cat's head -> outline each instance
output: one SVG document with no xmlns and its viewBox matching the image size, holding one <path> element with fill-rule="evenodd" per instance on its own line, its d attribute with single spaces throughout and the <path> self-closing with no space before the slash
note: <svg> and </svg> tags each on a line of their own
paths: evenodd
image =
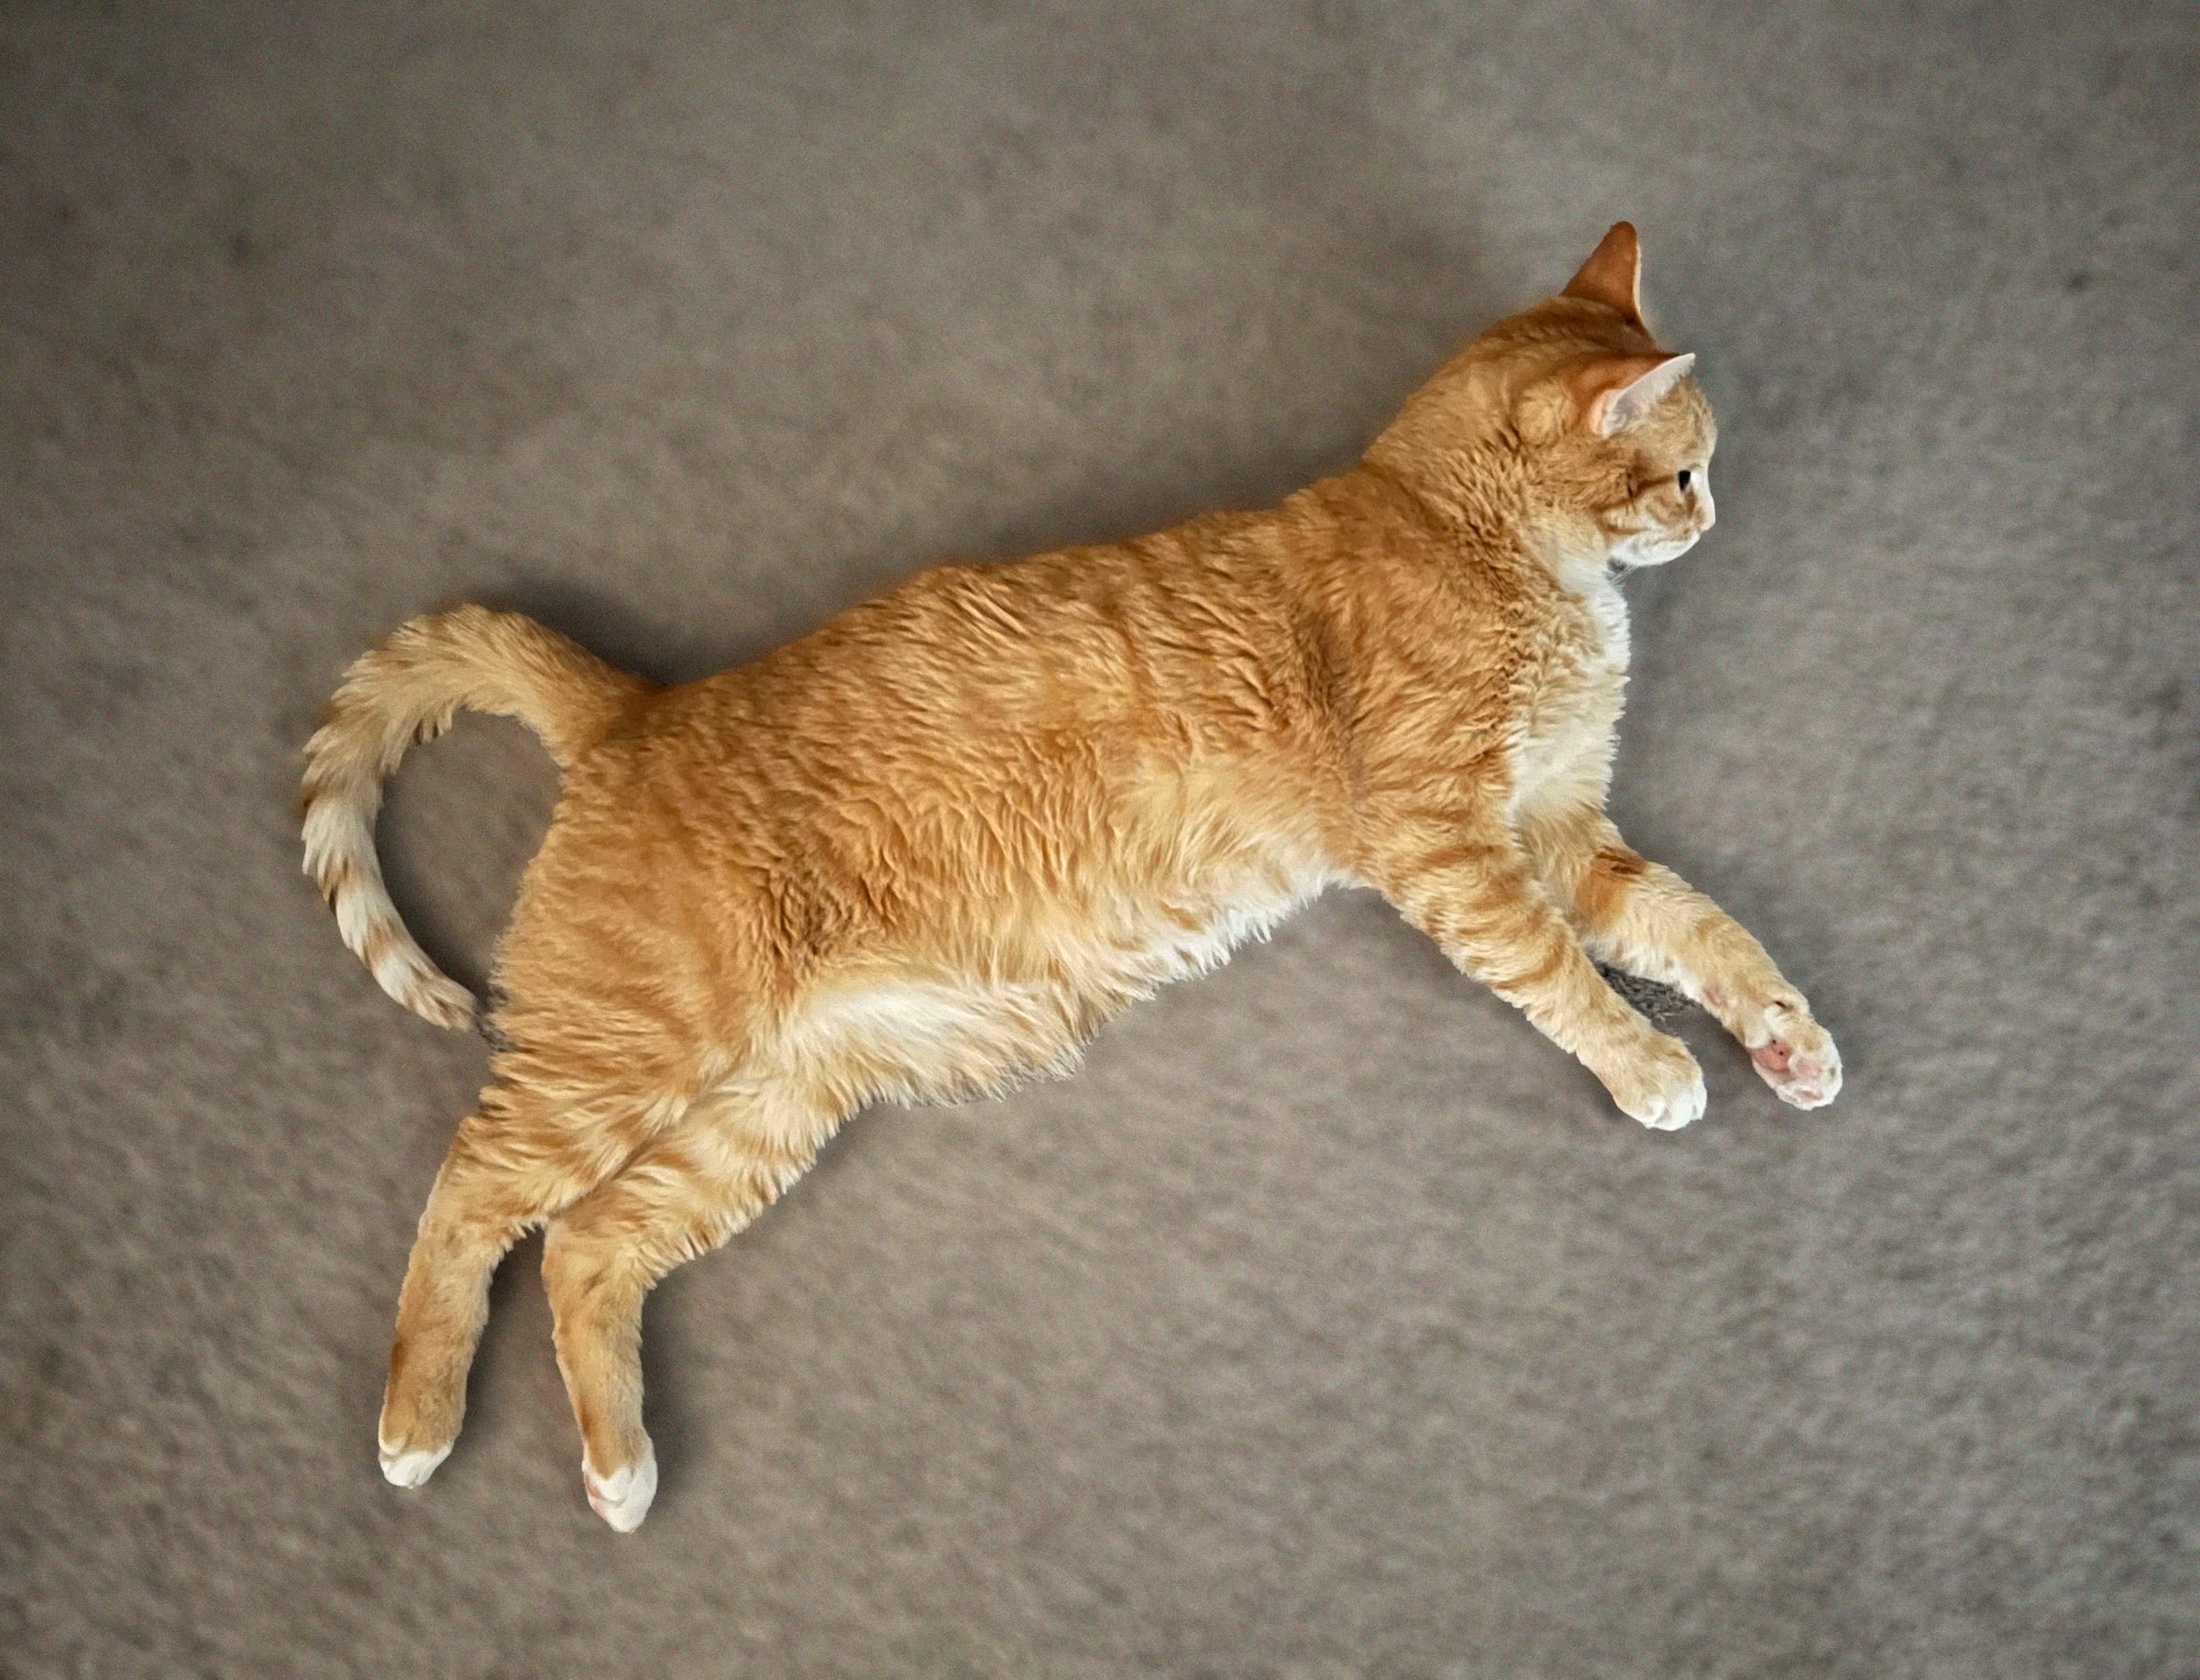
<svg viewBox="0 0 2200 1680">
<path fill-rule="evenodd" d="M 1708 471 L 1717 433 L 1710 408 L 1690 374 L 1695 357 L 1659 348 L 1639 313 L 1639 247 L 1632 225 L 1619 223 L 1559 294 L 1499 324 L 1472 342 L 1414 398 L 1371 455 L 1411 467 L 1424 485 L 1453 491 L 1463 507 L 1481 500 L 1560 559 L 1640 565 L 1664 564 L 1691 548 L 1716 518 Z"/>
</svg>

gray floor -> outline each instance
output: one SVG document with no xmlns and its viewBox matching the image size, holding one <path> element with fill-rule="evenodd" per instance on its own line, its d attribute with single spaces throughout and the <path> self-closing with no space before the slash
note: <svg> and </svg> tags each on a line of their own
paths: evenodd
<svg viewBox="0 0 2200 1680">
<path fill-rule="evenodd" d="M 2200 16 L 2186 5 L 1599 5 L 704 7 L 7 5 L 0 14 L 0 1673 L 15 1675 L 2189 1675 L 2200 1672 Z M 1124 533 L 1213 504 L 1265 499 L 1345 460 L 1453 341 L 1558 281 L 1620 214 L 1642 226 L 1653 313 L 1700 367 L 1724 423 L 1716 536 L 1635 592 L 1640 660 L 1615 807 L 1638 845 L 1697 878 L 1759 932 L 1842 1038 L 1852 1082 L 1835 1109 L 1798 1118 L 1699 1027 L 1713 1105 L 1696 1129 L 1653 1136 L 1367 895 L 1336 895 L 1216 977 L 1171 992 L 1107 1031 L 1079 1079 L 983 1106 L 865 1115 L 786 1204 L 652 1306 L 649 1372 L 666 1488 L 642 1534 L 617 1540 L 584 1507 L 531 1246 L 504 1272 L 462 1445 L 420 1496 L 381 1484 L 370 1429 L 408 1233 L 484 1055 L 384 1001 L 299 874 L 291 807 L 302 742 L 345 661 L 405 616 L 464 598 L 519 605 L 661 678 L 743 658 L 930 559 Z M 434 951 L 475 979 L 553 795 L 549 766 L 516 727 L 473 721 L 412 762 L 383 828 L 400 896 Z"/>
</svg>

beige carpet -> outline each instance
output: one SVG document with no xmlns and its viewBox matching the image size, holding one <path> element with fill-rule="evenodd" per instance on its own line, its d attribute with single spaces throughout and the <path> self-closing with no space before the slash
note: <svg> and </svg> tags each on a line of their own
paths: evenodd
<svg viewBox="0 0 2200 1680">
<path fill-rule="evenodd" d="M 286 4 L 0 8 L 0 1673 L 9 1676 L 614 1675 L 2185 1676 L 2200 1672 L 2200 25 L 2190 6 L 1729 4 L 930 5 Z M 1637 844 L 1700 881 L 1758 931 L 1841 1037 L 1852 1080 L 1831 1112 L 1793 1115 L 1696 1022 L 1712 1109 L 1691 1131 L 1654 1136 L 1368 895 L 1343 895 L 1107 1031 L 1078 1080 L 976 1107 L 866 1115 L 785 1204 L 652 1306 L 648 1373 L 666 1486 L 644 1532 L 618 1540 L 587 1510 L 530 1246 L 506 1268 L 459 1450 L 417 1497 L 381 1483 L 371 1433 L 409 1229 L 485 1055 L 384 1001 L 299 874 L 291 807 L 302 743 L 344 662 L 407 615 L 465 598 L 519 605 L 654 676 L 700 675 L 932 560 L 1128 533 L 1209 505 L 1269 498 L 1348 457 L 1448 345 L 1562 279 L 1617 215 L 1642 226 L 1653 310 L 1721 406 L 1720 530 L 1680 566 L 1634 584 L 1639 661 L 1615 807 Z M 550 767 L 517 728 L 474 721 L 412 762 L 383 828 L 398 895 L 435 952 L 474 980 L 549 807 Z"/>
</svg>

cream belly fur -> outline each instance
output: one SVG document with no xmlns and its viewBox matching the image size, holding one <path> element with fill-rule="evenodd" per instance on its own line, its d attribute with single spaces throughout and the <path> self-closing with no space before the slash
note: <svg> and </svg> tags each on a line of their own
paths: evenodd
<svg viewBox="0 0 2200 1680">
<path fill-rule="evenodd" d="M 1008 979 L 983 974 L 891 975 L 830 986 L 798 1004 L 781 1030 L 772 1060 L 799 1072 L 862 1066 L 891 1094 L 907 1101 L 953 1101 L 1040 1077 L 1060 1077 L 1075 1071 L 1092 1029 L 1164 984 L 1211 971 L 1248 940 L 1266 938 L 1281 921 L 1346 875 L 1321 861 L 1302 856 L 1271 868 L 1251 871 L 1205 896 L 1195 914 L 1150 900 L 1128 907 L 1105 938 L 1083 935 L 1049 942 L 1049 975 Z"/>
</svg>

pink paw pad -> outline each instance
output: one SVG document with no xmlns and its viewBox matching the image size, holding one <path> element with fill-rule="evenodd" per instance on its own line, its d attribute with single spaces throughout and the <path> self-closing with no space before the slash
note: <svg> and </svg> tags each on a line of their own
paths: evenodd
<svg viewBox="0 0 2200 1680">
<path fill-rule="evenodd" d="M 1751 1052 L 1752 1058 L 1761 1073 L 1783 1101 L 1798 1107 L 1814 1108 L 1831 1101 L 1840 1081 L 1828 1063 L 1813 1057 L 1794 1052 L 1793 1047 L 1776 1039 Z"/>
<path fill-rule="evenodd" d="M 1767 1074 L 1784 1075 L 1786 1082 L 1816 1083 L 1825 1072 L 1824 1065 L 1814 1058 L 1795 1053 L 1789 1045 L 1775 1040 L 1751 1052 L 1753 1060 Z"/>
</svg>

